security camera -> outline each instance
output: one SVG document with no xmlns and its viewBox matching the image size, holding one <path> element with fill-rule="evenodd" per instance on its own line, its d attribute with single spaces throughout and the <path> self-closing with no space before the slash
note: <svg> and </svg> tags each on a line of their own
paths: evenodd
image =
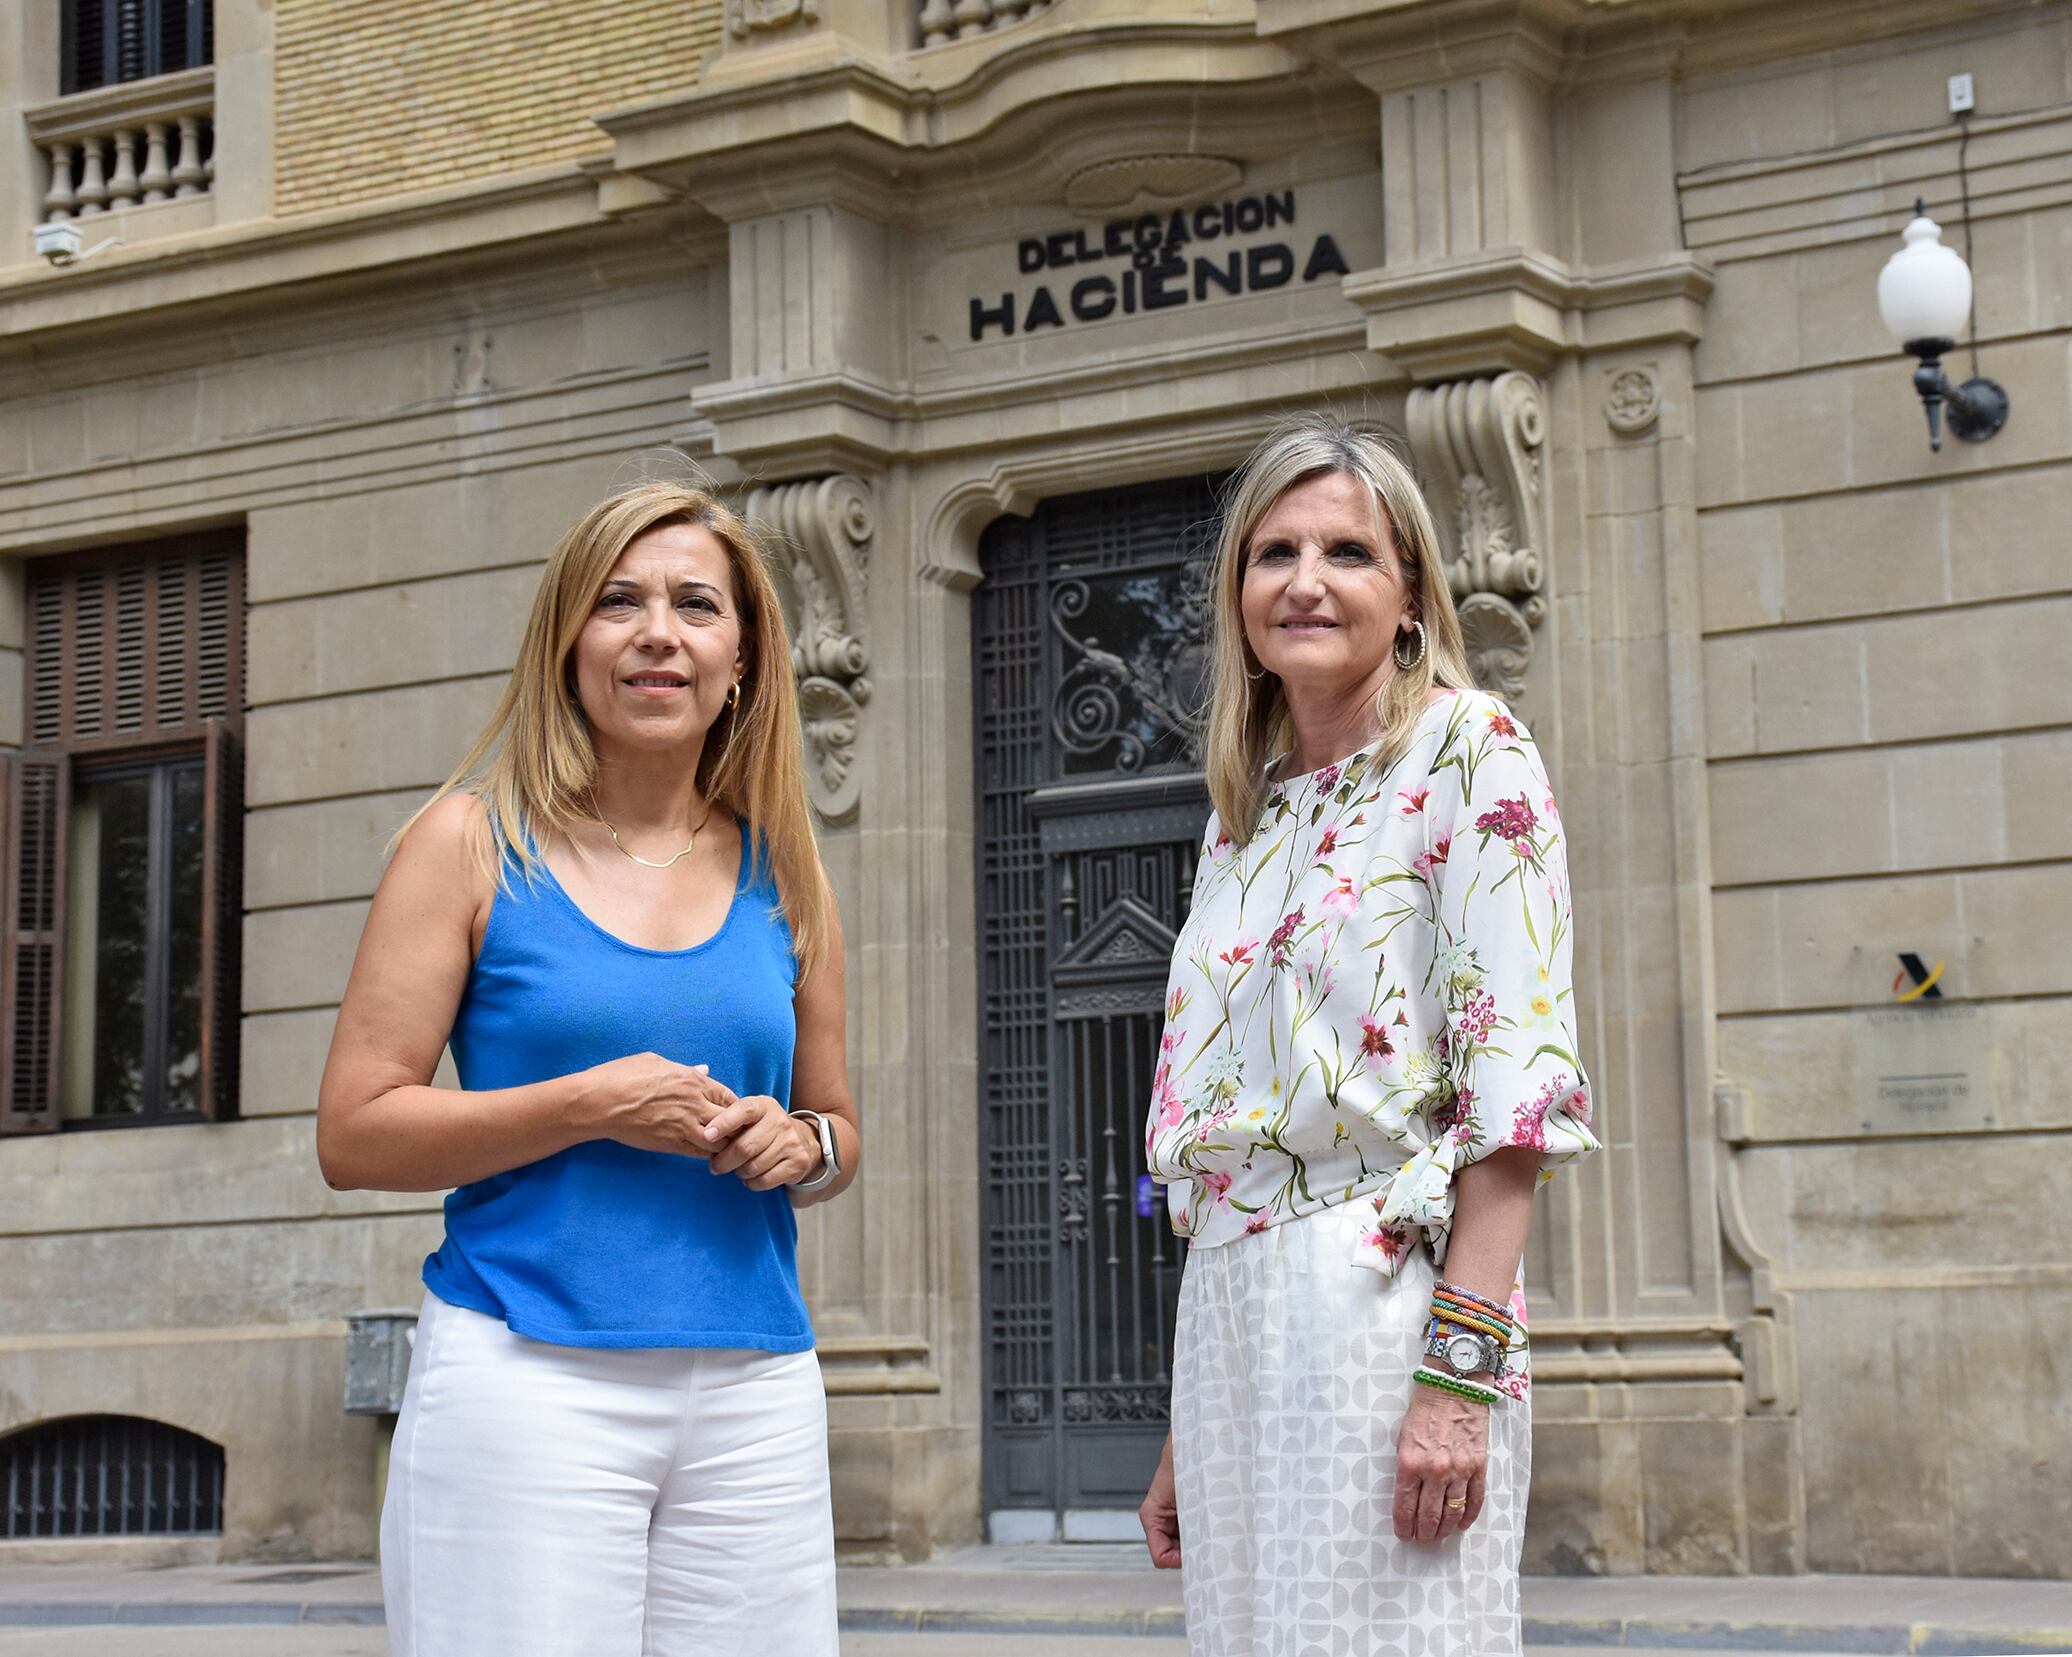
<svg viewBox="0 0 2072 1657">
<path fill-rule="evenodd" d="M 121 237 L 109 237 L 82 252 L 83 231 L 75 221 L 59 221 L 36 226 L 34 233 L 34 244 L 37 253 L 55 267 L 64 268 L 94 256 L 108 248 L 123 245 Z"/>
<path fill-rule="evenodd" d="M 79 258 L 83 242 L 83 236 L 78 224 L 66 221 L 38 225 L 33 233 L 36 253 L 54 266 L 62 267 L 71 264 Z"/>
</svg>

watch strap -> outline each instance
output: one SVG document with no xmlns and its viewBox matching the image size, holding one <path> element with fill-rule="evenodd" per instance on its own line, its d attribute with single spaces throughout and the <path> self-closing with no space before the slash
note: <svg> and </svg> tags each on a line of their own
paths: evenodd
<svg viewBox="0 0 2072 1657">
<path fill-rule="evenodd" d="M 809 1119 L 814 1126 L 821 1146 L 823 1160 L 821 1168 L 809 1178 L 795 1182 L 790 1187 L 794 1192 L 809 1193 L 822 1189 L 838 1177 L 841 1171 L 837 1144 L 831 1124 L 822 1113 L 802 1108 L 791 1112 L 795 1119 Z"/>
<path fill-rule="evenodd" d="M 1463 1338 L 1474 1340 L 1480 1349 L 1481 1362 L 1465 1373 L 1484 1371 L 1500 1376 L 1505 1373 L 1507 1354 L 1503 1346 L 1492 1337 L 1471 1332 L 1442 1333 L 1436 1330 L 1428 1333 L 1424 1350 L 1427 1359 L 1453 1366 L 1450 1346 Z"/>
</svg>

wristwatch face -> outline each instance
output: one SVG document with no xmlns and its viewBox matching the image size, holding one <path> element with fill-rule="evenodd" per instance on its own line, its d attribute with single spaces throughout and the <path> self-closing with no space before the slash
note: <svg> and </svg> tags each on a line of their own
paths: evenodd
<svg viewBox="0 0 2072 1657">
<path fill-rule="evenodd" d="M 1465 1374 L 1486 1367 L 1484 1362 L 1483 1341 L 1469 1334 L 1450 1337 L 1446 1344 L 1446 1355 L 1457 1372 Z"/>
</svg>

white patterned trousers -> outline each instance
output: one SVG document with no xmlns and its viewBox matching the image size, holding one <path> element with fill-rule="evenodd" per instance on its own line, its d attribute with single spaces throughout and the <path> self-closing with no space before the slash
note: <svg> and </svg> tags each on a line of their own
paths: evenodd
<svg viewBox="0 0 2072 1657">
<path fill-rule="evenodd" d="M 1392 1525 L 1397 1433 L 1410 1400 L 1434 1274 L 1428 1254 L 1418 1248 L 1391 1280 L 1351 1264 L 1360 1217 L 1333 1207 L 1215 1247 L 1189 1250 L 1178 1311 L 1173 1394 L 1174 1451 L 1189 1657 L 1516 1657 L 1520 1647 L 1517 1575 L 1529 1479 L 1530 1406 L 1509 1402 L 1492 1410 L 1486 1506 L 1471 1531 L 1435 1544 L 1398 1541 Z"/>
</svg>

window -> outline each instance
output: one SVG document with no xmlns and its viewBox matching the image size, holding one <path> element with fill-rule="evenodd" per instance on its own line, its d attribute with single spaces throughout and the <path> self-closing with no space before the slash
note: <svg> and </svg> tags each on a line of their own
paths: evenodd
<svg viewBox="0 0 2072 1657">
<path fill-rule="evenodd" d="M 221 537 L 36 562 L 29 569 L 28 747 L 8 759 L 5 905 L 0 907 L 0 1134 L 200 1120 L 235 1115 L 242 805 L 241 726 L 243 618 L 242 555 Z"/>
<path fill-rule="evenodd" d="M 5 1539 L 192 1534 L 221 1532 L 225 1457 L 221 1447 L 195 1434 L 159 1422 L 122 1416 L 80 1416 L 39 1424 L 0 1439 L 0 1491 L 5 1493 Z"/>
<path fill-rule="evenodd" d="M 213 21 L 211 0 L 63 0 L 61 88 L 65 94 L 176 72 L 213 61 Z"/>
</svg>

